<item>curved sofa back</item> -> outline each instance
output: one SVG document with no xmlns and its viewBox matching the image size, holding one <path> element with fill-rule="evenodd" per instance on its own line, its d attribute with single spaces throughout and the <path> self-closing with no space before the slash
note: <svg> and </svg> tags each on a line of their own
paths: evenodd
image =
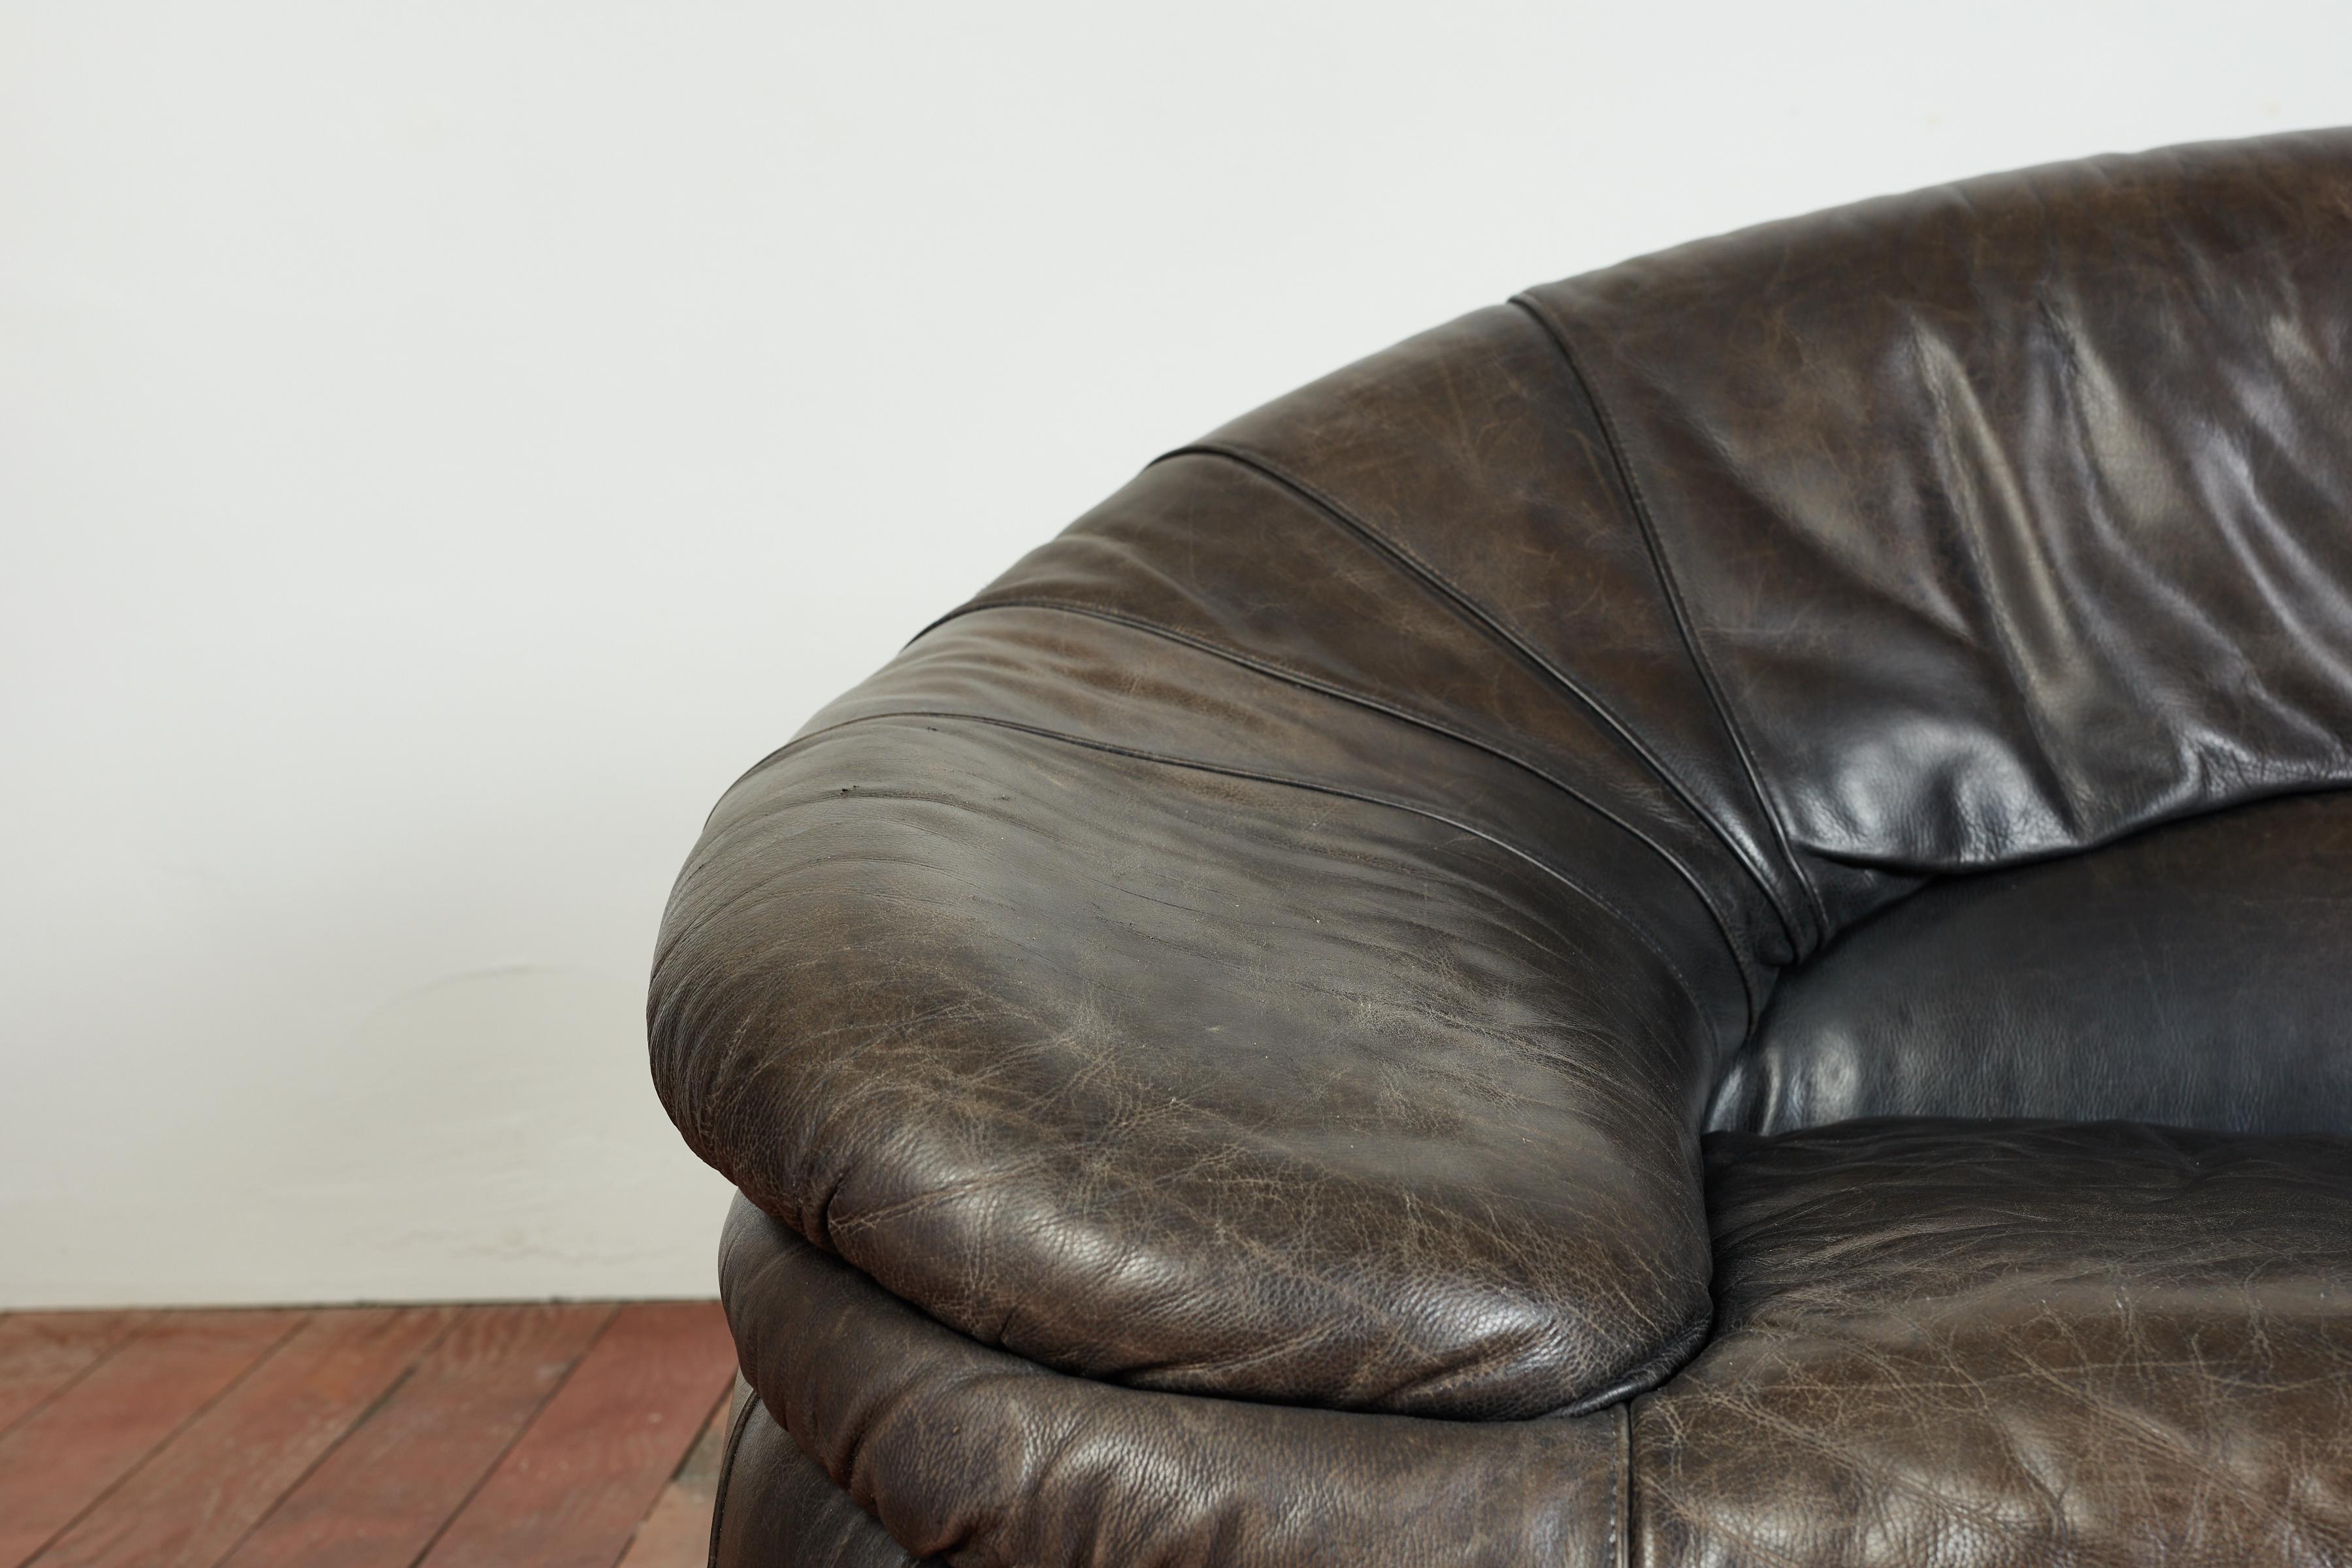
<svg viewBox="0 0 2352 1568">
<path fill-rule="evenodd" d="M 2270 1121 L 2338 1091 L 2334 891 L 2307 833 L 2099 848 L 2159 824 L 2352 783 L 2352 132 L 2094 161 L 1970 183 L 1746 231 L 1536 290 L 1375 354 L 1166 456 L 826 710 L 721 801 L 675 891 L 656 962 L 650 1032 L 656 1079 L 681 1131 L 761 1210 L 958 1331 L 1062 1370 L 1165 1389 L 1421 1415 L 1495 1417 L 1598 1408 L 1657 1382 L 1705 1337 L 1712 1303 L 1699 1133 L 1887 1111 Z M 1994 898 L 1982 879 L 2051 860 L 2105 870 Z M 2273 901 L 2263 924 L 2198 902 L 2221 887 Z M 2146 985 L 2130 959 L 2179 953 L 2187 984 Z M 2212 979 L 2286 948 L 2255 994 Z"/>
<path fill-rule="evenodd" d="M 2352 134 L 2338 132 L 2105 158 L 1969 182 L 1744 231 L 1537 290 L 1529 298 L 1571 344 L 1608 428 L 1692 646 L 1798 855 L 1914 874 L 1975 869 L 2081 849 L 2169 818 L 2352 777 Z"/>
</svg>

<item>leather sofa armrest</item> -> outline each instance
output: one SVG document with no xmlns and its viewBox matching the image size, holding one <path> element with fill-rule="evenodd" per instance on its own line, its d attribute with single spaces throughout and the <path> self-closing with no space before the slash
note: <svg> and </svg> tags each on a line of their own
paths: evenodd
<svg viewBox="0 0 2352 1568">
<path fill-rule="evenodd" d="M 1429 1415 L 1514 1418 L 1607 1405 L 1664 1376 L 1706 1334 L 1710 1272 L 1696 1132 L 1733 977 L 1702 909 L 1638 840 L 1467 747 L 1213 665 L 1129 646 L 1139 634 L 1077 617 L 1007 610 L 949 624 L 736 786 L 715 813 L 672 898 L 656 959 L 650 1021 L 656 1081 L 688 1142 L 766 1212 L 951 1328 L 1055 1367 L 1135 1386 Z"/>
</svg>

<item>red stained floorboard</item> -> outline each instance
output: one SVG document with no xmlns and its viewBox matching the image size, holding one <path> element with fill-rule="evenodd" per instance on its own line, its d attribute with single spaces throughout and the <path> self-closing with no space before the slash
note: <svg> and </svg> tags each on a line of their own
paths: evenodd
<svg viewBox="0 0 2352 1568">
<path fill-rule="evenodd" d="M 299 1311 L 163 1313 L 0 1439 L 0 1566 L 18 1568 L 261 1359 L 304 1320 Z"/>
<path fill-rule="evenodd" d="M 354 1425 L 451 1324 L 453 1309 L 362 1309 L 314 1314 L 120 1486 L 111 1496 L 35 1559 L 35 1568 L 212 1568 Z"/>
<path fill-rule="evenodd" d="M 539 1568 L 612 1568 L 683 1460 L 733 1374 L 733 1350 L 716 1303 L 653 1303 L 625 1307 L 425 1560 L 424 1568 L 508 1568 L 526 1562 Z"/>
<path fill-rule="evenodd" d="M 128 1312 L 26 1312 L 0 1317 L 0 1433 L 4 1433 L 66 1389 L 99 1362 L 144 1320 L 142 1314 Z"/>
<path fill-rule="evenodd" d="M 0 1568 L 695 1568 L 704 1561 L 733 1365 L 732 1346 L 716 1302 L 0 1315 Z"/>
<path fill-rule="evenodd" d="M 709 1557 L 713 1511 L 729 1422 L 730 1402 L 723 1397 L 712 1412 L 687 1459 L 638 1528 L 618 1568 L 701 1568 Z"/>
<path fill-rule="evenodd" d="M 471 1308 L 406 1377 L 227 1557 L 225 1568 L 408 1568 L 530 1424 L 615 1311 L 610 1305 L 541 1305 Z"/>
</svg>

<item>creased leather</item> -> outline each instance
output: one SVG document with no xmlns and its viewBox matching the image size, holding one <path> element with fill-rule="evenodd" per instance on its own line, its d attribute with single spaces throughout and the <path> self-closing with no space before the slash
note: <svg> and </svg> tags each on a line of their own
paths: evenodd
<svg viewBox="0 0 2352 1568">
<path fill-rule="evenodd" d="M 1062 1374 L 971 1342 L 926 1318 L 741 1201 L 730 1214 L 721 1256 L 722 1289 L 747 1379 L 802 1448 L 908 1552 L 971 1568 L 1298 1568 L 1310 1564 L 1426 1563 L 1468 1568 L 1614 1568 L 1624 1440 L 1622 1412 L 1521 1422 L 1460 1422 L 1301 1408 L 1124 1389 Z M 801 1507 L 800 1476 L 775 1478 Z"/>
<path fill-rule="evenodd" d="M 2352 1561 L 2352 1141 L 2325 1136 L 2254 1138 L 2115 1123 L 1883 1120 L 1846 1123 L 1768 1141 L 1734 1133 L 1710 1138 L 1710 1209 L 1717 1252 L 1717 1325 L 1711 1345 L 1673 1382 L 1633 1405 L 1636 1531 L 1643 1562 L 1666 1568 L 1769 1563 L 1799 1568 L 2136 1568 L 2146 1564 L 2313 1568 Z"/>
<path fill-rule="evenodd" d="M 686 1139 L 770 1218 L 737 1218 L 728 1306 L 763 1407 L 907 1549 L 963 1563 L 1509 1561 L 1532 1550 L 1673 1563 L 2305 1562 L 2346 1554 L 2341 1146 L 2296 1130 L 2347 1128 L 2342 917 L 2352 874 L 2352 131 L 2093 160 L 1935 188 L 1712 239 L 1537 289 L 1377 353 L 1171 453 L 916 640 L 728 793 L 682 874 L 662 927 L 649 1016 L 655 1081 Z M 866 1542 L 751 1421 L 751 1495 Z M 1626 1485 L 1596 1501 L 1601 1420 L 1641 1439 Z M 1821 1126 L 1775 1142 L 1718 1142 L 1710 1218 L 1700 1130 Z M 1870 1115 L 2081 1118 L 2071 1127 L 1848 1121 Z M 2113 1127 L 2106 1116 L 2199 1125 L 2207 1134 Z"/>
<path fill-rule="evenodd" d="M 742 1202 L 730 1217 L 721 1271 L 730 1320 L 752 1384 L 841 1492 L 828 1500 L 781 1447 L 755 1453 L 741 1484 L 813 1519 L 810 1539 L 871 1541 L 847 1506 L 875 1515 L 903 1548 L 974 1564 L 1396 1563 L 1644 1563 L 1658 1568 L 1980 1568 L 2333 1564 L 2352 1555 L 2352 1141 L 2329 1136 L 2251 1137 L 2116 1123 L 1878 1118 L 1771 1139 L 1724 1133 L 1707 1141 L 1718 1306 L 1713 1342 L 1675 1378 L 1628 1405 L 1574 1418 L 1514 1423 L 1434 1423 L 1138 1393 L 1065 1376 L 974 1344 L 928 1321 Z M 1630 1421 L 1630 1468 L 1620 1473 L 1619 1419 Z M 760 1563 L 750 1537 L 726 1565 Z"/>
<path fill-rule="evenodd" d="M 817 733 L 735 790 L 714 818 L 672 908 L 654 1029 L 656 1079 L 689 1142 L 768 1211 L 965 1333 L 1067 1369 L 1146 1385 L 1449 1415 L 1523 1415 L 1607 1398 L 1663 1374 L 1704 1330 L 1707 1261 L 1695 1131 L 1713 1051 L 1683 967 L 1638 926 L 1513 848 L 1412 809 L 1156 760 L 969 719 L 875 717 Z"/>
<path fill-rule="evenodd" d="M 1305 457 L 1278 469 L 1261 449 L 1278 443 L 1234 439 L 1166 457 L 981 593 L 964 610 L 1044 605 L 1118 621 L 1491 750 L 1652 844 L 1716 909 L 1739 958 L 1761 966 L 1783 961 L 1790 951 L 1782 917 L 1745 863 L 1763 856 L 1757 827 L 1727 827 L 1675 794 L 1671 779 L 1710 777 L 1694 765 L 1669 774 L 1631 749 L 1597 703 L 1561 684 L 1568 656 L 1440 570 L 1497 523 L 1465 512 L 1516 498 L 1484 499 L 1463 472 L 1416 512 L 1417 532 L 1340 473 L 1319 472 L 1339 492 L 1280 483 L 1268 474 L 1314 467 Z M 1407 450 L 1422 405 L 1453 389 L 1426 384 L 1448 345 L 1473 368 L 1509 345 L 1519 355 L 1556 353 L 1517 311 L 1495 311 L 1517 336 L 1510 345 L 1488 342 L 1493 326 L 1479 316 L 1386 352 L 1259 412 L 1240 427 L 1272 425 L 1299 402 L 1382 394 L 1364 440 L 1384 426 L 1395 449 Z M 1573 661 L 1587 681 L 1622 664 L 1636 666 L 1662 633 L 1654 624 Z M 1573 614 L 1588 637 L 1603 599 L 1596 588 Z M 1333 419 L 1307 422 L 1315 438 L 1328 438 Z M 1531 505 L 1542 498 L 1530 480 L 1521 493 Z"/>
<path fill-rule="evenodd" d="M 2352 782 L 2352 132 L 2334 131 L 2097 159 L 1968 182 L 1753 228 L 1537 289 L 1528 296 L 1573 345 L 1627 459 L 1698 646 L 1800 850 L 1916 872 L 1961 870 L 2086 847 L 2163 819 L 2271 793 Z"/>
</svg>

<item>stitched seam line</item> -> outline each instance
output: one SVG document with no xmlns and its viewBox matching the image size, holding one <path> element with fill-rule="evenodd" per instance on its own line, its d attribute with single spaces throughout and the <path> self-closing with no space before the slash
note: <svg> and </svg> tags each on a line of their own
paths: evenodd
<svg viewBox="0 0 2352 1568">
<path fill-rule="evenodd" d="M 1814 919 L 1817 942 L 1827 939 L 1829 924 L 1819 889 L 1795 853 L 1785 824 L 1768 791 L 1742 730 L 1736 720 L 1715 671 L 1694 632 L 1684 596 L 1667 558 L 1648 502 L 1629 458 L 1615 416 L 1598 395 L 1561 322 L 1552 311 L 1528 295 L 1512 300 L 1535 318 L 1554 342 L 1592 410 L 1684 644 L 1785 859 L 1807 897 Z"/>
<path fill-rule="evenodd" d="M 1740 843 L 1692 795 L 1680 777 L 1608 708 L 1541 653 L 1511 623 L 1465 591 L 1408 547 L 1370 524 L 1320 488 L 1260 454 L 1205 441 L 1175 449 L 1155 459 L 1153 464 L 1189 455 L 1220 458 L 1243 466 L 1295 492 L 1400 568 L 1429 594 L 1485 630 L 1596 717 L 1716 837 L 1759 887 L 1786 926 L 1787 918 L 1777 891 Z"/>
<path fill-rule="evenodd" d="M 1408 802 L 1369 792 L 1156 752 L 1089 739 L 1012 720 L 961 711 L 907 710 L 861 715 L 797 739 L 784 749 L 789 751 L 867 723 L 894 719 L 936 720 L 988 725 L 1141 762 L 1303 790 L 1387 807 L 1449 826 L 1497 847 L 1546 874 L 1615 920 L 1663 965 L 1690 1005 L 1705 1035 L 1707 1012 L 1691 982 L 1646 927 L 1606 898 L 1538 856 L 1473 825 Z"/>
<path fill-rule="evenodd" d="M 1681 858 L 1638 826 L 1530 759 L 1454 726 L 1261 658 L 1233 649 L 1143 618 L 1085 604 L 1040 596 L 1021 596 L 963 605 L 935 621 L 926 633 L 968 615 L 996 609 L 1029 608 L 1087 616 L 1163 638 L 1316 693 L 1354 704 L 1465 744 L 1523 770 L 1632 837 L 1669 866 L 1704 908 L 1721 938 L 1742 986 L 1750 1026 L 1758 1016 L 1759 1000 L 1731 929 L 1731 921 L 1698 876 Z"/>
<path fill-rule="evenodd" d="M 1633 1450 L 1631 1400 L 1620 1405 L 1620 1454 L 1616 1482 L 1612 1489 L 1613 1510 L 1612 1524 L 1616 1568 L 1631 1568 L 1633 1554 L 1632 1539 L 1633 1528 Z"/>
</svg>

